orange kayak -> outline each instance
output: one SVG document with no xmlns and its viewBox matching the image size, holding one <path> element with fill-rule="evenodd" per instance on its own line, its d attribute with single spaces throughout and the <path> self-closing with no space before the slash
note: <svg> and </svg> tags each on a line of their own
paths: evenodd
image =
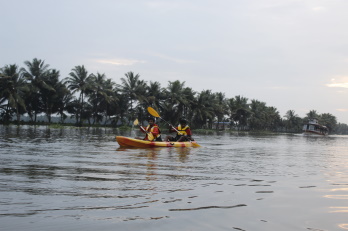
<svg viewBox="0 0 348 231">
<path fill-rule="evenodd" d="M 122 136 L 116 136 L 116 140 L 119 144 L 120 146 L 125 147 L 137 147 L 141 148 L 160 147 L 200 147 L 200 146 L 196 141 L 188 142 L 176 142 L 148 141 L 136 139 L 131 138 Z"/>
</svg>

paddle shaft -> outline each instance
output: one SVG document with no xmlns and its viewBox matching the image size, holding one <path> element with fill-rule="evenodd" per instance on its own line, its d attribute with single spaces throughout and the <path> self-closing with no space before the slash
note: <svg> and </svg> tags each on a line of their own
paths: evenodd
<svg viewBox="0 0 348 231">
<path fill-rule="evenodd" d="M 147 133 L 149 140 L 151 140 L 149 139 L 153 140 L 155 138 L 154 137 L 152 133 L 147 131 L 144 127 L 140 125 L 140 128 L 146 133 Z M 153 139 L 152 139 L 150 138 L 154 138 Z"/>
<path fill-rule="evenodd" d="M 161 117 L 158 117 L 167 123 L 180 135 L 182 135 L 182 133 L 177 130 L 174 126 L 165 120 Z"/>
</svg>

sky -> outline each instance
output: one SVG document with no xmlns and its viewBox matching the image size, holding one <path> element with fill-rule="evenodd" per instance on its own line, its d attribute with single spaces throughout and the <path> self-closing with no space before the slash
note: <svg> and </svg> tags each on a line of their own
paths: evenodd
<svg viewBox="0 0 348 231">
<path fill-rule="evenodd" d="M 225 98 L 232 98 L 239 95 L 250 99 L 255 99 L 277 108 L 282 118 L 288 110 L 294 110 L 298 116 L 303 117 L 311 110 L 316 110 L 318 114 L 329 113 L 336 116 L 338 122 L 348 124 L 348 0 L 141 0 L 10 0 L 0 0 L 1 11 L 0 18 L 0 67 L 12 64 L 25 67 L 24 62 L 36 58 L 43 60 L 53 68 L 59 70 L 62 78 L 66 78 L 75 66 L 84 65 L 89 73 L 103 73 L 117 83 L 130 71 L 140 75 L 140 79 L 150 82 L 158 81 L 162 87 L 167 87 L 169 82 L 179 80 L 197 92 L 208 90 L 225 93 Z"/>
</svg>

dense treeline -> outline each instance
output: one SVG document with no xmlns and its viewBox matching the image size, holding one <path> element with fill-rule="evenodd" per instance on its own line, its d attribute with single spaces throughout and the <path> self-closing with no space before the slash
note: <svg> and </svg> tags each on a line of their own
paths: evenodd
<svg viewBox="0 0 348 231">
<path fill-rule="evenodd" d="M 20 67 L 15 64 L 7 65 L 0 69 L 0 123 L 19 122 L 21 115 L 28 115 L 32 123 L 36 123 L 38 115 L 44 114 L 50 124 L 52 115 L 59 116 L 62 124 L 68 116 L 75 119 L 77 125 L 90 124 L 110 124 L 114 126 L 128 125 L 137 118 L 141 121 L 146 119 L 148 115 L 146 108 L 150 106 L 158 110 L 162 117 L 174 124 L 182 117 L 187 118 L 193 128 L 225 128 L 243 130 L 263 130 L 293 132 L 300 132 L 304 123 L 310 118 L 318 118 L 320 123 L 325 125 L 333 132 L 347 135 L 348 129 L 346 124 L 338 124 L 335 116 L 329 113 L 319 114 L 314 110 L 309 111 L 305 118 L 301 118 L 292 110 L 287 111 L 286 115 L 281 116 L 276 108 L 258 100 L 237 96 L 233 98 L 226 98 L 224 93 L 205 90 L 198 92 L 189 87 L 185 86 L 185 82 L 175 81 L 170 81 L 166 87 L 162 87 L 159 82 L 147 82 L 141 79 L 139 75 L 128 71 L 118 84 L 100 73 L 89 73 L 83 65 L 74 67 L 67 77 L 61 79 L 59 71 L 51 68 L 42 60 L 35 58 L 31 61 L 24 61 L 25 67 Z"/>
</svg>

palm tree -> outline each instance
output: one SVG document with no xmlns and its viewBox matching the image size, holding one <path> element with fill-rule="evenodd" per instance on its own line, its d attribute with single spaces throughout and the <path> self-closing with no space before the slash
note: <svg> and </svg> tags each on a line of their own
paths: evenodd
<svg viewBox="0 0 348 231">
<path fill-rule="evenodd" d="M 55 91 L 54 87 L 59 81 L 59 71 L 58 71 L 54 69 L 53 70 L 49 70 L 49 71 L 46 76 L 43 77 L 44 82 L 52 88 L 48 89 L 41 89 L 42 106 L 44 113 L 45 113 L 49 123 L 51 122 L 51 120 L 52 110 L 55 102 L 54 101 L 56 91 Z"/>
<path fill-rule="evenodd" d="M 147 85 L 145 81 L 141 80 L 140 81 L 140 76 L 141 75 L 137 74 L 135 76 L 133 72 L 129 72 L 125 74 L 126 78 L 121 78 L 121 80 L 122 84 L 118 85 L 117 86 L 119 91 L 127 97 L 130 102 L 129 107 L 130 105 L 129 114 L 129 120 L 130 122 L 133 118 L 136 112 L 135 107 L 139 105 L 137 104 L 146 101 L 146 91 Z M 134 108 L 134 104 L 135 102 L 135 106 Z"/>
<path fill-rule="evenodd" d="M 267 107 L 265 102 L 263 102 L 253 99 L 250 104 L 250 109 L 251 115 L 249 119 L 249 126 L 251 130 L 258 130 L 263 129 L 265 128 L 266 118 L 267 117 L 266 113 Z"/>
<path fill-rule="evenodd" d="M 284 117 L 286 118 L 286 124 L 285 126 L 287 130 L 293 131 L 297 131 L 299 130 L 301 126 L 302 120 L 295 112 L 294 110 L 288 110 L 285 115 Z"/>
<path fill-rule="evenodd" d="M 225 115 L 228 114 L 228 108 L 225 96 L 225 94 L 221 92 L 216 92 L 218 93 L 214 93 L 214 95 L 215 103 L 213 107 L 214 107 L 215 114 L 217 118 L 217 124 L 216 129 L 220 128 L 219 127 L 219 123 L 224 121 L 223 120 Z M 223 123 L 223 127 L 224 129 L 224 125 Z"/>
<path fill-rule="evenodd" d="M 337 125 L 337 122 L 336 117 L 329 113 L 324 113 L 320 115 L 320 123 L 326 126 L 329 130 L 330 131 L 336 130 L 335 129 Z"/>
<path fill-rule="evenodd" d="M 61 107 L 59 114 L 61 114 L 61 120 L 64 120 L 66 117 L 65 113 L 64 115 L 64 111 L 65 111 L 71 115 L 71 118 L 75 118 L 76 120 L 80 117 L 79 113 L 80 109 L 80 104 L 78 99 L 70 92 L 70 93 L 72 97 L 66 105 L 63 105 L 64 109 Z"/>
<path fill-rule="evenodd" d="M 23 62 L 27 66 L 28 70 L 24 68 L 20 69 L 24 72 L 24 76 L 34 85 L 40 89 L 45 88 L 50 89 L 50 87 L 45 83 L 44 79 L 47 75 L 49 72 L 49 65 L 47 64 L 42 60 L 40 60 L 36 58 L 34 58 L 32 62 L 28 61 Z"/>
<path fill-rule="evenodd" d="M 85 92 L 89 89 L 91 81 L 89 80 L 92 78 L 93 74 L 88 75 L 88 71 L 85 69 L 84 65 L 80 66 L 75 66 L 69 74 L 69 77 L 65 78 L 65 84 L 67 84 L 69 89 L 71 90 L 73 94 L 77 92 L 79 92 L 79 96 L 78 100 L 79 108 L 76 114 L 76 122 L 78 125 L 82 125 L 82 115 L 84 112 L 84 100 Z"/>
<path fill-rule="evenodd" d="M 0 84 L 0 104 L 6 101 L 7 103 L 5 110 L 5 119 L 7 122 L 10 118 L 12 108 L 15 110 L 17 118 L 17 123 L 19 123 L 20 117 L 21 112 L 24 112 L 26 108 L 25 103 L 23 98 L 25 92 L 29 90 L 26 80 L 23 76 L 17 65 L 13 64 L 14 65 L 7 65 L 1 69 Z"/>
<path fill-rule="evenodd" d="M 30 92 L 26 95 L 26 103 L 28 111 L 30 118 L 36 122 L 37 116 L 40 113 L 44 111 L 43 106 L 42 98 L 40 94 L 43 89 L 51 91 L 55 91 L 45 81 L 45 79 L 49 73 L 49 65 L 42 60 L 35 58 L 31 61 L 33 62 L 27 61 L 24 62 L 28 69 L 22 68 L 23 75 L 31 82 L 30 88 Z M 34 115 L 34 119 L 32 118 Z"/>
<path fill-rule="evenodd" d="M 231 130 L 234 124 L 234 114 L 237 109 L 236 103 L 234 98 L 229 98 L 226 103 L 227 105 L 227 115 L 229 119 L 230 123 L 230 128 Z"/>
<path fill-rule="evenodd" d="M 67 118 L 67 114 L 64 112 L 67 112 L 71 106 L 71 104 L 75 99 L 73 95 L 69 89 L 68 89 L 64 83 L 60 83 L 62 84 L 62 86 L 58 88 L 57 92 L 58 96 L 57 102 L 55 106 L 57 107 L 57 114 L 60 115 L 60 122 L 63 123 L 65 122 L 63 121 Z"/>
<path fill-rule="evenodd" d="M 148 85 L 146 90 L 147 94 L 146 94 L 148 105 L 157 109 L 160 108 L 160 102 L 165 99 L 163 91 L 165 91 L 161 88 L 161 84 L 160 83 L 156 81 L 154 82 L 150 81 L 149 85 Z"/>
<path fill-rule="evenodd" d="M 52 69 L 53 70 L 49 70 L 48 74 L 43 78 L 46 84 L 50 86 L 50 89 L 42 89 L 41 91 L 41 95 L 43 102 L 43 107 L 49 123 L 51 123 L 51 120 L 52 114 L 60 112 L 60 109 L 64 99 L 65 94 L 69 95 L 69 92 L 64 83 L 58 79 L 60 75 L 59 71 Z"/>
<path fill-rule="evenodd" d="M 185 87 L 183 90 L 183 94 L 185 98 L 185 102 L 183 112 L 183 116 L 187 118 L 190 122 L 191 124 L 193 116 L 193 112 L 192 107 L 194 106 L 195 100 L 196 99 L 195 96 L 197 94 L 193 89 L 189 87 Z"/>
<path fill-rule="evenodd" d="M 203 90 L 202 92 L 198 93 L 198 94 L 194 102 L 192 107 L 193 115 L 193 126 L 199 127 L 203 127 L 206 126 L 207 122 L 209 122 L 207 126 L 211 128 L 212 127 L 212 123 L 214 116 L 214 109 L 213 104 L 214 106 L 213 99 L 213 93 L 209 90 Z"/>
<path fill-rule="evenodd" d="M 238 128 L 243 129 L 247 126 L 247 121 L 251 114 L 249 110 L 249 106 L 247 102 L 248 102 L 248 98 L 243 97 L 239 95 L 237 96 L 235 96 L 235 106 L 236 110 L 232 112 L 231 111 L 233 120 L 238 123 Z"/>
<path fill-rule="evenodd" d="M 96 76 L 92 76 L 90 80 L 91 81 L 90 88 L 86 93 L 89 95 L 89 99 L 91 104 L 93 108 L 93 124 L 95 124 L 95 122 L 99 122 L 103 120 L 103 112 L 107 115 L 106 111 L 108 106 L 112 100 L 115 100 L 113 96 L 113 87 L 114 83 L 110 79 L 106 80 L 105 78 L 106 78 L 105 74 L 96 73 L 98 74 Z"/>
<path fill-rule="evenodd" d="M 112 114 L 111 115 L 111 110 L 112 108 L 119 100 L 114 90 L 116 85 L 111 79 L 108 79 L 104 82 L 103 87 L 103 96 L 100 103 L 102 110 L 106 118 L 105 123 L 105 125 L 108 119 L 109 121 Z"/>
<path fill-rule="evenodd" d="M 98 123 L 101 119 L 99 114 L 99 110 L 101 97 L 104 94 L 102 90 L 104 82 L 105 82 L 105 74 L 96 73 L 98 74 L 96 75 L 91 76 L 90 81 L 90 87 L 86 92 L 87 95 L 89 95 L 89 100 L 91 104 L 93 107 L 93 124 L 98 121 Z"/>
<path fill-rule="evenodd" d="M 271 106 L 266 108 L 266 128 L 270 130 L 276 130 L 281 120 L 278 110 L 274 107 Z"/>
<path fill-rule="evenodd" d="M 298 116 L 295 112 L 294 110 L 288 110 L 285 115 L 284 118 L 285 116 L 287 120 L 292 121 L 295 117 L 299 117 Z"/>
<path fill-rule="evenodd" d="M 305 115 L 309 118 L 307 119 L 314 119 L 319 117 L 319 116 L 316 110 L 310 110 L 309 113 L 308 113 Z"/>
<path fill-rule="evenodd" d="M 187 98 L 186 97 L 184 91 L 185 87 L 184 89 L 185 82 L 181 82 L 177 80 L 173 82 L 169 81 L 168 87 L 164 89 L 165 101 L 163 104 L 162 108 L 163 110 L 163 114 L 167 119 L 173 123 L 178 122 L 179 118 L 184 116 L 184 112 L 185 106 L 189 103 Z"/>
<path fill-rule="evenodd" d="M 112 124 L 115 126 L 117 126 L 119 122 L 120 121 L 122 125 L 126 124 L 126 122 L 130 123 L 129 122 L 129 120 L 127 122 L 126 120 L 127 113 L 129 108 L 130 108 L 130 103 L 127 96 L 118 92 L 117 88 L 115 88 L 113 94 L 115 98 L 110 104 L 108 111 L 108 113 L 109 117 L 114 116 L 112 119 Z"/>
</svg>

